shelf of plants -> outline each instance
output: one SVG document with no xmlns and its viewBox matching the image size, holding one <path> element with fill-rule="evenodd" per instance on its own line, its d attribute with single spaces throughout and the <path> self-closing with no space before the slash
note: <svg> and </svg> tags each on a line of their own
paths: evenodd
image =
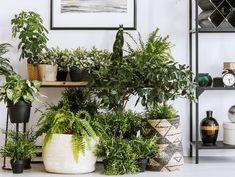
<svg viewBox="0 0 235 177">
<path fill-rule="evenodd" d="M 199 71 L 199 33 L 228 33 L 235 32 L 234 13 L 234 8 L 235 6 L 234 1 L 230 0 L 189 0 L 189 47 L 190 55 L 189 59 L 190 65 L 192 70 L 195 70 L 196 77 L 196 81 L 198 81 Z M 216 142 L 216 145 L 212 146 L 207 146 L 203 145 L 201 141 L 199 141 L 199 110 L 200 96 L 204 91 L 223 90 L 235 90 L 235 87 L 199 87 L 196 89 L 197 95 L 197 103 L 190 103 L 190 155 L 192 158 L 193 152 L 193 146 L 195 149 L 195 163 L 198 164 L 199 162 L 199 149 L 235 149 L 235 146 L 224 145 L 221 141 Z M 195 105 L 195 116 L 193 113 L 193 107 Z M 195 118 L 195 125 L 194 122 L 194 116 Z M 194 57 L 195 63 L 193 60 Z M 192 127 L 195 126 L 195 129 Z M 195 136 L 195 141 L 194 138 L 194 134 Z M 193 41 L 195 42 L 193 45 Z"/>
</svg>

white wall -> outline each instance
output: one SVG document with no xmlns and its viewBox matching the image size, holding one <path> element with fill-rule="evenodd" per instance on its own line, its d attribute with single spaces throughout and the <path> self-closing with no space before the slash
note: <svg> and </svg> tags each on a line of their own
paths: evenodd
<svg viewBox="0 0 235 177">
<path fill-rule="evenodd" d="M 142 34 L 144 39 L 158 26 L 162 35 L 169 35 L 171 42 L 176 45 L 172 50 L 172 52 L 177 61 L 184 63 L 188 63 L 188 1 L 184 0 L 137 0 L 138 14 L 137 16 L 138 22 L 137 30 Z M 27 77 L 26 70 L 26 61 L 20 62 L 18 60 L 19 54 L 17 50 L 18 41 L 11 38 L 11 29 L 10 20 L 13 18 L 14 14 L 24 11 L 34 11 L 40 14 L 44 21 L 45 26 L 49 29 L 50 17 L 50 0 L 0 0 L 0 43 L 7 42 L 11 43 L 13 46 L 10 53 L 8 54 L 16 71 L 20 73 L 23 77 Z M 233 34 L 202 34 L 201 51 L 201 68 L 200 72 L 208 72 L 212 74 L 212 76 L 220 76 L 222 68 L 222 64 L 224 60 L 231 61 L 235 55 L 234 45 L 233 45 L 235 37 Z M 74 48 L 80 46 L 87 48 L 94 47 L 111 49 L 116 31 L 82 31 L 76 30 L 74 31 L 49 31 L 49 46 L 58 46 L 62 48 Z M 235 104 L 233 97 L 231 95 L 234 91 L 225 92 L 219 91 L 221 92 L 208 92 L 203 94 L 201 98 L 202 102 L 200 110 L 200 116 L 201 118 L 205 117 L 205 111 L 209 109 L 214 110 L 214 117 L 217 118 L 221 126 L 220 139 L 222 138 L 222 122 L 227 121 L 227 110 L 229 106 Z M 188 155 L 189 139 L 189 114 L 187 101 L 180 99 L 174 103 L 181 117 L 183 133 L 184 153 Z M 49 97 L 48 102 L 52 100 L 55 102 L 60 98 L 61 89 L 51 88 L 45 88 L 40 91 Z M 1 103 L 0 106 L 0 127 L 4 128 L 5 125 L 6 113 L 5 105 Z M 230 155 L 233 151 L 225 151 L 202 152 L 203 155 Z M 37 120 L 37 115 L 32 114 L 30 125 L 33 125 Z M 140 111 L 143 109 L 138 105 L 135 110 Z M 133 101 L 131 101 L 127 107 L 133 107 Z M 136 34 L 136 31 L 132 31 L 131 34 Z M 1 144 L 4 142 L 1 139 Z"/>
</svg>

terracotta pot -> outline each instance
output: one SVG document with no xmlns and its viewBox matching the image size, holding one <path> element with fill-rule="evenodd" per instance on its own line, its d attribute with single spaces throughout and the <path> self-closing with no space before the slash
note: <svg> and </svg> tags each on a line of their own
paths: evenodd
<svg viewBox="0 0 235 177">
<path fill-rule="evenodd" d="M 58 66 L 56 65 L 38 64 L 39 72 L 40 81 L 45 81 L 52 82 L 56 81 L 57 71 Z"/>
<path fill-rule="evenodd" d="M 147 166 L 147 169 L 153 171 L 175 171 L 180 169 L 180 168 L 183 164 L 183 157 L 182 140 L 180 124 L 180 120 L 178 116 L 177 118 L 171 119 L 149 119 L 148 121 L 149 125 L 150 123 L 151 129 L 149 133 L 151 135 L 155 135 L 159 138 L 157 142 L 158 152 L 153 158 L 149 160 L 149 162 Z"/>
<path fill-rule="evenodd" d="M 72 144 L 72 135 L 64 134 L 54 134 L 51 140 L 43 149 L 42 155 L 43 161 L 46 171 L 54 173 L 72 174 L 81 173 L 87 173 L 92 172 L 95 170 L 95 166 L 97 157 L 94 153 L 94 149 L 96 148 L 97 143 L 95 140 L 91 140 L 90 143 L 90 149 L 85 149 L 84 153 L 79 154 L 77 161 L 74 158 Z M 87 145 L 85 142 L 85 146 L 87 147 Z"/>
<path fill-rule="evenodd" d="M 39 80 L 39 74 L 38 65 L 36 64 L 27 64 L 28 74 L 28 79 L 31 80 Z"/>
</svg>

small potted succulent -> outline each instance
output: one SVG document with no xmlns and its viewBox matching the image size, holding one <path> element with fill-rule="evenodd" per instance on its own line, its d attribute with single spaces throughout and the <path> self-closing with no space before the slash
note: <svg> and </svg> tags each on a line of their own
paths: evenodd
<svg viewBox="0 0 235 177">
<path fill-rule="evenodd" d="M 8 51 L 8 49 L 11 45 L 7 43 L 2 43 L 4 44 L 0 44 L 0 75 L 2 75 L 6 76 L 14 73 L 13 69 L 8 59 L 4 57 L 4 53 L 5 55 Z"/>
<path fill-rule="evenodd" d="M 24 168 L 25 169 L 28 169 L 30 166 L 30 164 L 28 164 L 29 159 L 36 157 L 37 152 L 37 148 L 35 144 L 34 143 L 34 139 L 29 138 L 27 135 L 29 133 L 24 133 L 11 131 L 8 133 L 8 137 L 6 145 L 1 148 L 0 151 L 1 155 L 4 157 L 8 157 L 11 159 L 10 162 L 12 167 L 13 173 L 23 173 Z"/>
<path fill-rule="evenodd" d="M 36 13 L 31 11 L 27 12 L 22 11 L 22 12 L 14 16 L 15 17 L 11 20 L 12 28 L 12 34 L 14 38 L 18 36 L 20 42 L 17 48 L 21 50 L 20 60 L 23 59 L 27 59 L 28 66 L 27 64 L 29 79 L 30 80 L 39 80 L 39 75 L 37 66 L 40 53 L 46 50 L 47 48 L 46 44 L 48 40 L 47 35 L 48 31 L 47 30 L 43 25 L 43 21 L 39 14 Z"/>
<path fill-rule="evenodd" d="M 39 77 L 40 81 L 50 81 L 52 82 L 58 80 L 56 79 L 57 75 L 57 71 L 58 67 L 56 63 L 57 63 L 58 58 L 57 53 L 56 53 L 54 48 L 50 48 L 52 49 L 49 49 L 45 52 L 43 52 L 39 55 L 38 62 Z"/>
<path fill-rule="evenodd" d="M 37 95 L 38 97 L 39 93 L 40 82 L 35 80 L 36 81 L 31 81 L 22 79 L 21 76 L 17 75 L 18 74 L 14 74 L 6 77 L 6 83 L 5 83 L 1 86 L 0 87 L 0 101 L 5 101 L 3 102 L 7 103 L 7 107 L 9 112 L 10 119 L 12 123 L 20 123 L 24 122 L 24 123 L 29 121 L 31 106 L 31 105 L 34 100 L 38 100 Z"/>
<path fill-rule="evenodd" d="M 75 114 L 68 109 L 64 107 L 60 108 L 56 106 L 49 106 L 45 111 L 41 111 L 42 114 L 38 124 L 39 129 L 37 133 L 37 136 L 44 134 L 43 147 L 42 157 L 46 171 L 54 173 L 63 173 L 67 174 L 80 173 L 87 173 L 91 172 L 95 170 L 96 156 L 95 152 L 98 141 L 98 137 L 93 129 L 90 124 L 90 116 L 88 112 L 84 111 L 80 111 Z"/>
</svg>

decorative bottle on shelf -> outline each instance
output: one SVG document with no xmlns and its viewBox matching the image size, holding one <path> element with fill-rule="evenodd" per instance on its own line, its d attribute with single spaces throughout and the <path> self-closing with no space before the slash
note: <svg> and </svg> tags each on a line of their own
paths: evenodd
<svg viewBox="0 0 235 177">
<path fill-rule="evenodd" d="M 207 117 L 202 120 L 200 125 L 201 137 L 202 141 L 204 145 L 215 145 L 218 135 L 219 129 L 219 125 L 217 121 L 212 116 L 213 112 L 211 111 L 206 111 Z"/>
</svg>

